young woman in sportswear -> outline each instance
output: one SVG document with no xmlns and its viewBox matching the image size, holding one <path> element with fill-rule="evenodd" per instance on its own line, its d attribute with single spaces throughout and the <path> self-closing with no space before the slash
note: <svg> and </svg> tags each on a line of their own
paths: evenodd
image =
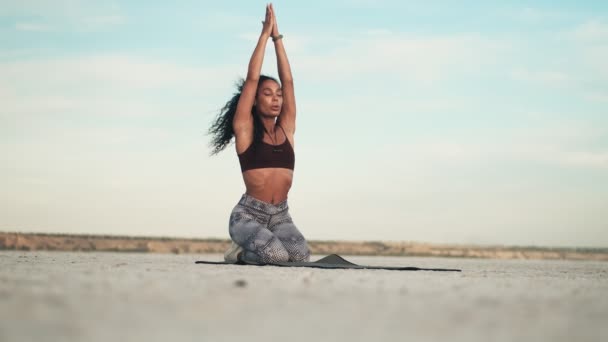
<svg viewBox="0 0 608 342">
<path fill-rule="evenodd" d="M 282 40 L 283 36 L 279 32 L 273 7 L 270 3 L 266 8 L 266 14 L 263 28 L 248 66 L 247 78 L 238 84 L 238 92 L 225 105 L 211 127 L 213 154 L 220 152 L 235 138 L 236 152 L 238 156 L 246 191 L 232 211 L 229 221 L 229 233 L 233 243 L 231 248 L 225 253 L 225 260 L 231 262 L 241 261 L 263 264 L 293 261 L 308 261 L 310 254 L 306 240 L 294 224 L 288 210 L 287 197 L 292 184 L 295 159 L 293 148 L 296 118 L 296 106 L 293 80 L 289 63 Z M 274 43 L 280 81 L 260 74 L 266 46 L 269 39 Z"/>
</svg>

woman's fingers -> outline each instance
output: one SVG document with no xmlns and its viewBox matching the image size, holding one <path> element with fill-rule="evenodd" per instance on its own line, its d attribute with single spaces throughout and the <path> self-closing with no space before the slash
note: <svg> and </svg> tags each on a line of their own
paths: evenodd
<svg viewBox="0 0 608 342">
<path fill-rule="evenodd" d="M 278 31 L 276 15 L 272 2 L 270 5 L 270 9 L 273 22 L 273 26 L 272 35 L 275 36 L 279 34 Z"/>
<path fill-rule="evenodd" d="M 270 23 L 273 23 L 274 21 L 274 15 L 272 13 L 272 9 L 269 4 L 268 7 L 268 17 L 270 21 Z"/>
<path fill-rule="evenodd" d="M 272 21 L 273 24 L 273 26 L 276 21 L 276 20 L 273 9 L 272 4 L 269 4 L 269 9 L 270 17 Z"/>
<path fill-rule="evenodd" d="M 275 21 L 272 12 L 271 4 L 267 4 L 266 7 L 265 20 L 262 22 L 263 26 L 263 32 L 267 32 L 270 36 L 272 33 Z"/>
<path fill-rule="evenodd" d="M 271 4 L 271 9 L 272 15 L 275 21 L 276 24 L 276 14 L 273 6 Z"/>
</svg>

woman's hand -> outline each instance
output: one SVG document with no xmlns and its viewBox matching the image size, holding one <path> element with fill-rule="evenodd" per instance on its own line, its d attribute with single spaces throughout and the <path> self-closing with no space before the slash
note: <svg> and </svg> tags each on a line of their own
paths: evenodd
<svg viewBox="0 0 608 342">
<path fill-rule="evenodd" d="M 265 35 L 269 37 L 272 36 L 275 25 L 274 17 L 272 13 L 272 8 L 270 4 L 266 5 L 266 9 L 265 20 L 261 23 L 263 23 L 262 35 Z"/>
<path fill-rule="evenodd" d="M 272 37 L 276 37 L 279 36 L 278 24 L 277 23 L 276 17 L 272 3 L 270 5 L 270 9 L 271 15 L 273 19 L 273 23 L 274 23 L 271 34 Z"/>
</svg>

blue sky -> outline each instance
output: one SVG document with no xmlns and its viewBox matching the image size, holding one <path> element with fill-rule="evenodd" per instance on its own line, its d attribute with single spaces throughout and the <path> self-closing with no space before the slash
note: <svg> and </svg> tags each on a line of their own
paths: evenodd
<svg viewBox="0 0 608 342">
<path fill-rule="evenodd" d="M 298 118 L 296 173 L 289 201 L 296 223 L 309 239 L 382 240 L 561 246 L 608 246 L 608 3 L 599 1 L 462 1 L 457 4 L 435 1 L 360 1 L 274 2 L 296 82 Z M 210 158 L 206 129 L 218 110 L 232 94 L 234 82 L 243 75 L 261 27 L 265 3 L 256 1 L 181 1 L 177 2 L 60 0 L 56 1 L 0 1 L 0 191 L 0 230 L 193 237 L 227 237 L 228 214 L 244 190 L 234 149 Z M 276 76 L 276 63 L 269 43 L 263 71 Z"/>
</svg>

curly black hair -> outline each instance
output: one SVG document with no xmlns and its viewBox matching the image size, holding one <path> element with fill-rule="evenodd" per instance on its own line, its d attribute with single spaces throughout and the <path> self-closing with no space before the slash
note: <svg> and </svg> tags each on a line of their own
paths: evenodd
<svg viewBox="0 0 608 342">
<path fill-rule="evenodd" d="M 212 150 L 211 155 L 217 154 L 225 149 L 231 142 L 234 136 L 233 121 L 235 115 L 238 102 L 240 98 L 245 81 L 244 79 L 240 79 L 236 84 L 237 90 L 232 97 L 222 108 L 212 124 L 208 132 L 212 137 L 210 144 Z M 261 120 L 258 115 L 255 115 L 255 106 L 253 106 L 250 113 L 253 115 L 254 129 L 254 141 L 261 141 L 264 133 L 264 128 Z M 261 75 L 258 82 L 258 86 L 267 80 L 271 80 L 280 85 L 279 81 L 273 77 Z"/>
</svg>

